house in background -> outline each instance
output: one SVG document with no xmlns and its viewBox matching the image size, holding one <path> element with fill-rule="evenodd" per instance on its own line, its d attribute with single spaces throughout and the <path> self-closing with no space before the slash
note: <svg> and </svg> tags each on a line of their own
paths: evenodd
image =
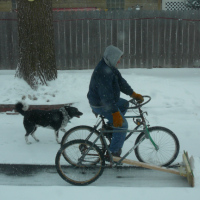
<svg viewBox="0 0 200 200">
<path fill-rule="evenodd" d="M 53 2 L 53 8 L 55 11 L 66 10 L 88 10 L 86 11 L 95 10 L 146 10 L 170 10 L 168 11 L 177 10 L 192 10 L 192 8 L 187 7 L 186 4 L 186 0 L 52 0 Z M 9 11 L 16 10 L 17 7 L 16 0 L 1 0 L 0 3 L 0 12 L 5 11 L 3 12 Z"/>
<path fill-rule="evenodd" d="M 164 0 L 52 0 L 53 2 L 53 9 L 58 11 L 63 9 L 70 10 L 97 10 L 136 10 L 140 9 L 145 10 L 162 10 L 163 6 L 162 1 Z M 12 11 L 16 10 L 17 7 L 16 0 L 0 0 L 0 12 L 5 12 Z"/>
<path fill-rule="evenodd" d="M 81 7 L 94 7 L 99 9 L 100 10 L 119 10 L 136 9 L 138 6 L 144 10 L 161 10 L 161 6 L 162 0 L 57 0 L 53 0 L 53 5 L 54 9 L 56 7 L 74 8 Z"/>
</svg>

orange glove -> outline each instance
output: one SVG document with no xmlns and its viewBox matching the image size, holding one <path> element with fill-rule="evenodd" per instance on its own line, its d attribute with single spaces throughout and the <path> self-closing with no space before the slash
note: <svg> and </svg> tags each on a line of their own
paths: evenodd
<svg viewBox="0 0 200 200">
<path fill-rule="evenodd" d="M 116 112 L 112 114 L 113 116 L 113 126 L 116 127 L 121 127 L 123 123 L 123 119 L 119 111 Z"/>
<path fill-rule="evenodd" d="M 142 95 L 135 93 L 134 91 L 131 96 L 132 97 L 138 101 L 138 103 L 142 103 L 144 100 L 142 96 Z"/>
</svg>

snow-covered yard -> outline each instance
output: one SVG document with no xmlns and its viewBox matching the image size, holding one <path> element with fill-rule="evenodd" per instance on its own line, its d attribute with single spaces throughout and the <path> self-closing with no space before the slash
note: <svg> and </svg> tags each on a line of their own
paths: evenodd
<svg viewBox="0 0 200 200">
<path fill-rule="evenodd" d="M 180 154 L 175 162 L 181 162 L 183 150 L 188 151 L 189 155 L 194 157 L 195 188 L 159 187 L 151 187 L 150 183 L 148 187 L 124 187 L 123 180 L 120 186 L 103 186 L 91 185 L 84 187 L 78 187 L 72 186 L 66 183 L 66 186 L 14 186 L 0 185 L 0 193 L 2 199 L 46 199 L 82 199 L 105 199 L 114 200 L 126 198 L 127 199 L 150 199 L 172 199 L 183 200 L 190 199 L 194 200 L 199 199 L 200 193 L 200 153 L 199 149 L 200 133 L 200 69 L 124 69 L 120 72 L 136 92 L 151 96 L 152 100 L 143 109 L 149 113 L 147 118 L 152 126 L 158 125 L 166 127 L 172 130 L 178 137 L 180 144 Z M 86 97 L 87 92 L 92 70 L 70 71 L 58 71 L 58 79 L 49 83 L 49 87 L 42 86 L 36 91 L 32 91 L 28 85 L 22 80 L 14 78 L 14 71 L 4 70 L 0 72 L 0 104 L 14 104 L 25 96 L 25 101 L 28 105 L 74 103 L 75 106 L 84 113 L 80 119 L 73 118 L 66 129 L 79 125 L 87 125 L 94 126 L 96 119 L 92 113 Z M 53 130 L 39 128 L 35 135 L 41 140 L 38 144 L 30 137 L 31 145 L 26 144 L 24 138 L 25 131 L 23 125 L 23 117 L 20 115 L 8 115 L 4 113 L 0 113 L 0 124 L 1 128 L 0 139 L 0 163 L 31 164 L 54 164 L 55 156 L 60 146 L 55 141 Z M 135 140 L 134 136 L 123 146 L 123 152 L 129 149 Z M 134 128 L 134 124 L 130 120 L 129 126 Z M 134 155 L 130 155 L 129 159 L 136 159 Z M 122 94 L 123 98 L 129 99 L 129 97 Z M 61 131 L 60 140 L 63 134 Z M 104 178 L 102 174 L 101 180 Z"/>
</svg>

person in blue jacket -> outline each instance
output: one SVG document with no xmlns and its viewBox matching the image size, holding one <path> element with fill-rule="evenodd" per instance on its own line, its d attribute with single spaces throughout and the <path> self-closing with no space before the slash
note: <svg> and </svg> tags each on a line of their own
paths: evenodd
<svg viewBox="0 0 200 200">
<path fill-rule="evenodd" d="M 126 136 L 126 132 L 115 132 L 115 130 L 124 129 L 128 130 L 128 125 L 127 121 L 124 116 L 130 103 L 127 100 L 120 98 L 120 92 L 121 92 L 134 98 L 140 102 L 140 103 L 144 101 L 142 95 L 135 93 L 131 87 L 127 82 L 122 76 L 118 69 L 116 68 L 119 63 L 124 53 L 118 48 L 110 44 L 105 50 L 102 60 L 98 64 L 94 70 L 90 80 L 89 89 L 87 96 L 90 105 L 92 109 L 95 113 L 103 115 L 107 120 L 108 118 L 108 123 L 113 125 L 113 131 L 111 143 L 109 148 L 113 156 L 120 156 L 122 147 Z"/>
</svg>

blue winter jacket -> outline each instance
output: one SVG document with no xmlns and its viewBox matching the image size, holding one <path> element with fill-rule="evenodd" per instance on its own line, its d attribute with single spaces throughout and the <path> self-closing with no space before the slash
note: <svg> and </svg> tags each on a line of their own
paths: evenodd
<svg viewBox="0 0 200 200">
<path fill-rule="evenodd" d="M 92 75 L 89 87 L 89 91 L 87 95 L 90 105 L 95 106 L 104 106 L 106 110 L 111 112 L 112 113 L 117 112 L 118 108 L 116 104 L 118 101 L 120 97 L 120 91 L 126 94 L 126 95 L 130 95 L 133 93 L 133 89 L 130 86 L 122 76 L 118 69 L 115 67 L 120 57 L 122 56 L 123 52 L 120 52 L 116 51 L 115 47 L 111 45 L 109 49 L 107 46 L 107 50 L 104 52 L 104 56 L 102 59 L 98 64 L 94 70 L 93 74 Z M 117 49 L 120 51 L 118 48 Z"/>
</svg>

